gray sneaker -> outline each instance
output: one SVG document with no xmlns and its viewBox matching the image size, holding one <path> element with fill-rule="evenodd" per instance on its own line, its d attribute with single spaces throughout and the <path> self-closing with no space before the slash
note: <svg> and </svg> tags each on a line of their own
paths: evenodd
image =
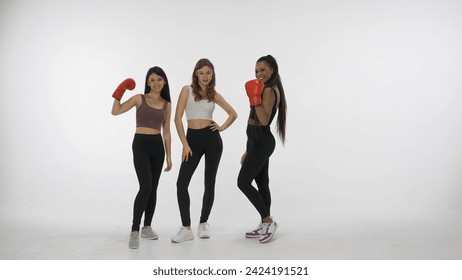
<svg viewBox="0 0 462 280">
<path fill-rule="evenodd" d="M 133 231 L 130 233 L 129 240 L 129 248 L 132 249 L 138 249 L 139 247 L 139 232 L 137 231 Z"/>
<path fill-rule="evenodd" d="M 152 240 L 157 240 L 159 238 L 156 232 L 149 226 L 144 226 L 141 230 L 141 236 L 142 238 L 146 238 Z"/>
</svg>

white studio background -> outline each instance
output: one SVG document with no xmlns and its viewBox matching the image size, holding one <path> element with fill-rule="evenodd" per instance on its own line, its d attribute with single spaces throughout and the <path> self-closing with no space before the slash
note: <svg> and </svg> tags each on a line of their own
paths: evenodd
<svg viewBox="0 0 462 280">
<path fill-rule="evenodd" d="M 460 220 L 462 208 L 462 149 L 462 94 L 462 3 L 456 0 L 420 1 L 279 1 L 273 0 L 239 1 L 119 1 L 0 0 L 0 115 L 1 147 L 0 202 L 2 223 L 23 222 L 45 227 L 79 225 L 89 227 L 105 224 L 129 230 L 132 204 L 138 187 L 132 161 L 131 144 L 135 126 L 134 110 L 117 117 L 111 116 L 112 92 L 124 78 L 133 77 L 137 83 L 135 92 L 126 92 L 124 98 L 142 92 L 146 71 L 154 65 L 162 67 L 168 75 L 174 109 L 182 85 L 190 83 L 193 67 L 198 59 L 208 57 L 216 67 L 217 89 L 238 112 L 239 117 L 233 126 L 223 133 L 224 151 L 218 175 L 216 200 L 211 219 L 216 224 L 225 221 L 253 226 L 258 220 L 257 213 L 236 186 L 240 157 L 245 147 L 245 128 L 249 108 L 243 87 L 246 80 L 253 78 L 255 61 L 261 56 L 271 54 L 277 59 L 288 102 L 287 142 L 285 146 L 279 141 L 271 160 L 270 175 L 273 198 L 273 214 L 288 228 L 304 223 L 325 227 L 365 225 L 369 222 L 391 224 L 395 221 L 417 221 Z M 175 187 L 180 161 L 181 146 L 172 119 L 173 170 L 161 176 L 155 221 L 159 227 L 176 229 L 180 222 Z M 198 221 L 202 191 L 203 165 L 197 171 L 190 188 L 192 221 Z M 218 106 L 215 115 L 218 122 L 223 122 L 226 116 Z"/>
</svg>

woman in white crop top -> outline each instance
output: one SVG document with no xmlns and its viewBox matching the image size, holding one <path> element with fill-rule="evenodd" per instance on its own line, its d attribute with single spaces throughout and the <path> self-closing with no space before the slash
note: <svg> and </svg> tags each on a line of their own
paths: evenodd
<svg viewBox="0 0 462 280">
<path fill-rule="evenodd" d="M 207 59 L 200 59 L 196 64 L 192 76 L 192 84 L 183 87 L 178 100 L 174 119 L 177 131 L 183 145 L 182 161 L 177 182 L 177 195 L 182 224 L 180 231 L 172 238 L 172 242 L 178 243 L 194 239 L 194 235 L 191 230 L 190 209 L 190 200 L 188 190 L 190 181 L 202 157 L 205 156 L 205 188 L 198 232 L 199 238 L 210 238 L 207 221 L 213 205 L 216 176 L 222 152 L 222 141 L 220 133 L 229 127 L 237 119 L 237 114 L 231 105 L 215 89 L 215 74 L 213 64 Z M 213 119 L 215 104 L 222 108 L 229 116 L 222 125 L 218 125 Z M 186 134 L 182 120 L 184 113 L 186 113 L 188 132 Z"/>
</svg>

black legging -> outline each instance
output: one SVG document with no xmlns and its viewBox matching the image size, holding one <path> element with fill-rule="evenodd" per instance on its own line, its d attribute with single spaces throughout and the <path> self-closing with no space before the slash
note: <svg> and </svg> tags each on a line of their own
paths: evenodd
<svg viewBox="0 0 462 280">
<path fill-rule="evenodd" d="M 192 177 L 203 155 L 205 155 L 205 188 L 203 198 L 201 215 L 200 220 L 200 224 L 207 221 L 211 211 L 214 200 L 216 176 L 223 149 L 222 140 L 219 132 L 210 130 L 210 126 L 202 129 L 194 129 L 188 128 L 186 137 L 189 145 L 192 151 L 192 156 L 189 156 L 188 160 L 182 162 L 179 172 L 177 183 L 177 197 L 183 226 L 191 226 L 190 211 L 190 199 L 188 189 Z"/>
<path fill-rule="evenodd" d="M 237 183 L 239 188 L 246 196 L 258 211 L 262 219 L 270 215 L 271 197 L 269 186 L 269 177 L 268 173 L 269 165 L 269 159 L 275 148 L 275 139 L 269 126 L 258 126 L 248 125 L 246 132 L 248 137 L 247 144 L 247 153 L 240 170 Z M 253 179 L 257 183 L 258 190 L 252 186 Z"/>
<path fill-rule="evenodd" d="M 135 199 L 134 204 L 133 216 L 132 231 L 139 231 L 142 215 L 145 214 L 144 221 L 144 226 L 150 226 L 152 221 L 156 205 L 157 195 L 157 188 L 159 181 L 165 156 L 165 152 L 162 137 L 160 134 L 155 135 L 135 134 L 132 146 L 134 164 L 139 183 L 139 190 Z"/>
</svg>

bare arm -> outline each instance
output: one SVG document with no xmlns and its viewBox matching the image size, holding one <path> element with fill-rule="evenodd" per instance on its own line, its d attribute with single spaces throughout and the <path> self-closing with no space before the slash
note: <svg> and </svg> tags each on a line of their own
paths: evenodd
<svg viewBox="0 0 462 280">
<path fill-rule="evenodd" d="M 217 124 L 213 124 L 211 125 L 213 130 L 219 130 L 220 132 L 225 130 L 226 129 L 236 120 L 238 116 L 236 112 L 232 106 L 225 100 L 221 94 L 217 93 L 215 97 L 215 103 L 221 107 L 228 115 L 228 116 L 227 120 L 222 124 L 224 125 L 218 126 Z"/>
<path fill-rule="evenodd" d="M 114 99 L 114 100 L 111 113 L 115 116 L 118 115 L 122 114 L 128 111 L 134 107 L 139 105 L 140 103 L 141 105 L 141 98 L 140 94 L 138 94 L 133 96 L 126 101 L 121 104 L 119 100 Z"/>
<path fill-rule="evenodd" d="M 184 86 L 181 91 L 178 100 L 176 108 L 174 121 L 178 135 L 183 145 L 182 160 L 187 160 L 190 155 L 192 156 L 192 152 L 187 141 L 183 124 L 182 120 L 184 113 L 189 93 L 189 90 L 187 86 Z"/>
<path fill-rule="evenodd" d="M 269 88 L 265 88 L 262 94 L 263 96 L 263 102 L 261 105 L 257 105 L 256 104 L 255 109 L 259 122 L 263 125 L 267 125 L 269 121 L 269 119 L 271 115 L 272 109 L 276 101 L 276 96 L 273 92 L 273 89 Z"/>
<path fill-rule="evenodd" d="M 167 105 L 165 119 L 163 123 L 163 133 L 164 143 L 166 155 L 167 167 L 163 170 L 166 171 L 170 171 L 172 167 L 171 152 L 171 134 L 170 130 L 171 110 L 171 105 L 169 102 Z"/>
</svg>

